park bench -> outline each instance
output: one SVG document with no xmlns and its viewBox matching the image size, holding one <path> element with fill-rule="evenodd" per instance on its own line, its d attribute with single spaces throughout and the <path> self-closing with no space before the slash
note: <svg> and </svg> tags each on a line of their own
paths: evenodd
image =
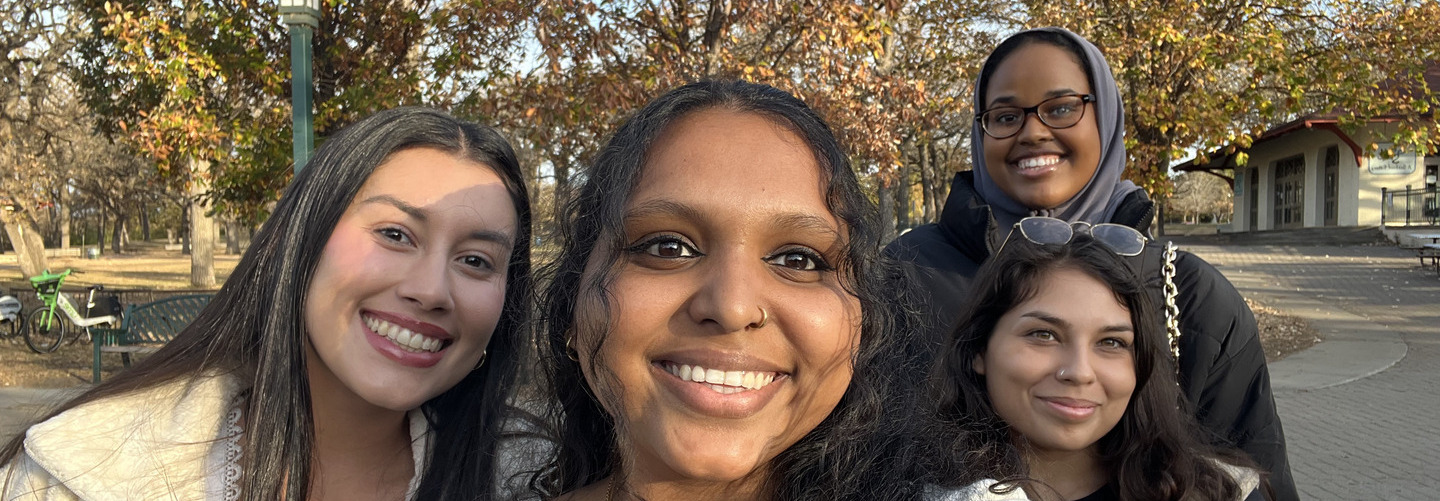
<svg viewBox="0 0 1440 501">
<path fill-rule="evenodd" d="M 121 353 L 124 366 L 129 367 L 131 353 L 152 353 L 171 340 L 197 317 L 199 313 L 213 298 L 213 294 L 189 294 L 170 297 L 142 304 L 126 306 L 120 328 L 91 328 L 94 340 L 93 382 L 98 384 L 101 379 L 101 354 L 106 352 Z"/>
</svg>

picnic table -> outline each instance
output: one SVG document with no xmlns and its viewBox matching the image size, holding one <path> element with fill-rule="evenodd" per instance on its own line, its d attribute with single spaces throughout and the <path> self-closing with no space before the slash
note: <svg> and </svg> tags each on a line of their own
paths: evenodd
<svg viewBox="0 0 1440 501">
<path fill-rule="evenodd" d="M 1440 276 L 1440 233 L 1412 233 L 1407 236 L 1418 241 L 1425 240 L 1429 240 L 1429 243 L 1423 243 L 1417 250 L 1417 254 L 1423 267 L 1428 259 L 1435 266 L 1437 275 Z"/>
</svg>

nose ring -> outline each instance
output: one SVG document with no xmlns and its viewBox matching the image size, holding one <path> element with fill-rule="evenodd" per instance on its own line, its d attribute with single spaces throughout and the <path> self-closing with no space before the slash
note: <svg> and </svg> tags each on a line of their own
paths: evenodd
<svg viewBox="0 0 1440 501">
<path fill-rule="evenodd" d="M 1061 380 L 1065 379 L 1066 375 L 1066 369 L 1062 368 L 1058 370 L 1056 375 L 1057 379 L 1061 379 Z"/>
<path fill-rule="evenodd" d="M 768 312 L 762 307 L 758 307 L 761 313 L 761 317 L 759 321 L 753 325 L 757 328 L 762 328 L 766 326 L 768 322 Z"/>
</svg>

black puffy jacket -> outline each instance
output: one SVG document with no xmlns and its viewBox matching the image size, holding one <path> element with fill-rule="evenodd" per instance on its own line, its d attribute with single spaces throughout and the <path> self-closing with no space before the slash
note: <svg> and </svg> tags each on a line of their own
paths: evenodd
<svg viewBox="0 0 1440 501">
<path fill-rule="evenodd" d="M 1287 458 L 1283 430 L 1275 408 L 1267 368 L 1255 318 L 1239 293 L 1214 267 L 1195 255 L 1181 251 L 1176 258 L 1176 281 L 1181 322 L 1180 369 L 1182 391 L 1194 407 L 1198 421 L 1209 430 L 1213 443 L 1240 448 L 1272 475 L 1268 478 L 1279 501 L 1298 500 Z M 921 299 L 929 342 L 936 348 L 952 335 L 980 265 L 1009 233 L 996 228 L 989 206 L 974 192 L 972 172 L 957 173 L 939 223 L 920 226 L 896 239 L 886 249 L 887 254 L 905 263 L 912 282 L 925 290 L 913 295 Z M 1125 199 L 1111 222 L 1130 226 L 1147 235 L 1155 204 L 1140 190 Z M 1143 272 L 1158 304 L 1163 304 L 1160 252 L 1148 252 Z"/>
</svg>

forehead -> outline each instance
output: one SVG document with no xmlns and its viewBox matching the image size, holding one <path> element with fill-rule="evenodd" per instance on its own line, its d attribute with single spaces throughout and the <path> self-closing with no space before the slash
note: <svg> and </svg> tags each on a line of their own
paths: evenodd
<svg viewBox="0 0 1440 501">
<path fill-rule="evenodd" d="M 1012 98 L 1018 101 L 1033 100 L 1037 102 L 1053 91 L 1065 90 L 1083 93 L 1091 93 L 1088 76 L 1076 55 L 1067 49 L 1045 42 L 1034 42 L 1019 47 L 1006 56 L 996 68 L 987 85 L 985 96 L 988 104 L 1000 99 Z"/>
<path fill-rule="evenodd" d="M 392 154 L 372 172 L 360 189 L 352 204 L 379 195 L 393 196 L 411 206 L 436 209 L 467 207 L 485 214 L 486 219 L 501 217 L 501 223 L 513 225 L 516 218 L 509 191 L 501 178 L 492 167 L 457 155 L 432 148 L 421 147 L 402 150 Z"/>
<path fill-rule="evenodd" d="M 659 198 L 720 210 L 748 210 L 769 209 L 806 212 L 834 221 L 825 203 L 825 180 L 814 154 L 801 137 L 772 119 L 756 113 L 714 108 L 692 113 L 672 123 L 651 146 L 629 202 L 631 206 Z"/>
</svg>

